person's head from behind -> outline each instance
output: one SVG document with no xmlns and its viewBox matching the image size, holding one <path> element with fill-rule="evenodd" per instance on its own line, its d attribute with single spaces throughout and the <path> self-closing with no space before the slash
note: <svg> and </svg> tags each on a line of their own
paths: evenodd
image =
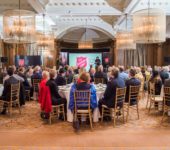
<svg viewBox="0 0 170 150">
<path fill-rule="evenodd" d="M 15 73 L 16 69 L 16 66 L 14 65 L 12 65 L 13 70 Z"/>
<path fill-rule="evenodd" d="M 71 74 L 73 74 L 73 68 L 71 67 L 68 68 L 68 73 Z"/>
<path fill-rule="evenodd" d="M 101 65 L 99 65 L 97 69 L 98 72 L 103 72 L 103 66 Z"/>
<path fill-rule="evenodd" d="M 13 67 L 9 67 L 7 70 L 7 74 L 10 76 L 12 76 L 14 72 L 14 71 Z"/>
<path fill-rule="evenodd" d="M 79 74 L 84 73 L 82 72 L 86 72 L 86 69 L 83 67 L 82 66 L 79 70 Z"/>
<path fill-rule="evenodd" d="M 19 70 L 20 73 L 24 73 L 25 72 L 25 68 L 24 67 L 20 67 Z"/>
<path fill-rule="evenodd" d="M 113 77 L 114 78 L 118 78 L 119 74 L 119 70 L 116 66 L 112 71 L 111 74 Z"/>
<path fill-rule="evenodd" d="M 134 69 L 130 69 L 129 74 L 130 77 L 135 77 L 136 73 L 136 70 Z"/>
<path fill-rule="evenodd" d="M 158 70 L 153 70 L 152 74 L 152 78 L 156 78 L 155 77 L 159 76 L 159 74 Z"/>
<path fill-rule="evenodd" d="M 50 79 L 55 79 L 56 77 L 56 70 L 52 69 L 51 71 L 50 69 Z"/>
<path fill-rule="evenodd" d="M 139 73 L 141 73 L 141 68 L 140 67 L 136 67 L 136 71 L 137 75 Z"/>
<path fill-rule="evenodd" d="M 42 74 L 42 78 L 48 80 L 49 78 L 49 72 L 45 71 L 43 71 Z"/>
<path fill-rule="evenodd" d="M 62 76 L 66 75 L 65 74 L 65 72 L 64 68 L 60 68 L 59 70 L 59 74 Z"/>
<path fill-rule="evenodd" d="M 34 69 L 34 72 L 39 72 L 40 70 L 40 66 L 36 66 Z"/>
<path fill-rule="evenodd" d="M 144 66 L 141 67 L 141 72 L 144 73 L 145 73 L 146 70 Z"/>
<path fill-rule="evenodd" d="M 119 66 L 119 71 L 122 72 L 124 71 L 124 66 Z"/>
<path fill-rule="evenodd" d="M 79 79 L 83 81 L 84 82 L 89 83 L 90 81 L 90 77 L 89 73 L 85 72 L 82 72 L 79 77 Z"/>
<path fill-rule="evenodd" d="M 94 74 L 95 72 L 95 68 L 91 68 L 90 71 L 91 74 Z"/>
</svg>

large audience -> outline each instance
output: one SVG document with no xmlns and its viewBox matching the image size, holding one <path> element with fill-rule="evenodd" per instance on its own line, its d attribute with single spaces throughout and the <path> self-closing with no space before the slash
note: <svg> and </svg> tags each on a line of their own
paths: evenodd
<svg viewBox="0 0 170 150">
<path fill-rule="evenodd" d="M 102 65 L 98 65 L 94 67 L 90 65 L 90 69 L 80 68 L 74 66 L 70 66 L 66 65 L 58 68 L 58 70 L 37 66 L 33 67 L 32 66 L 26 67 L 22 67 L 16 68 L 16 66 L 10 66 L 6 69 L 5 67 L 1 72 L 2 82 L 4 87 L 0 99 L 7 101 L 9 101 L 10 93 L 10 85 L 18 82 L 19 80 L 20 86 L 20 97 L 19 95 L 20 102 L 20 106 L 25 105 L 26 99 L 25 91 L 30 89 L 30 95 L 31 99 L 34 99 L 34 93 L 37 92 L 38 94 L 38 100 L 40 104 L 41 108 L 41 117 L 44 119 L 48 119 L 52 108 L 50 107 L 53 105 L 57 105 L 64 104 L 65 117 L 67 117 L 67 104 L 69 109 L 73 112 L 75 107 L 74 98 L 74 90 L 90 90 L 91 94 L 90 101 L 90 106 L 93 111 L 97 106 L 102 114 L 102 105 L 106 105 L 109 109 L 114 107 L 114 101 L 116 94 L 116 89 L 126 87 L 126 92 L 125 101 L 128 102 L 129 86 L 135 86 L 140 85 L 140 91 L 144 92 L 148 90 L 150 82 L 155 84 L 155 94 L 160 96 L 162 86 L 170 86 L 170 66 L 162 66 L 164 67 L 156 66 L 153 67 L 149 66 L 143 66 L 141 67 L 133 66 L 125 68 L 124 66 L 110 66 L 104 69 Z M 103 78 L 103 84 L 106 84 L 106 88 L 103 96 L 98 102 L 97 99 L 96 90 L 94 82 L 95 82 L 95 78 Z M 59 92 L 59 87 L 67 84 L 71 85 L 69 105 L 66 100 L 65 98 L 62 98 Z M 34 92 L 33 83 L 33 79 L 41 79 L 38 90 Z M 3 109 L 1 113 L 3 115 L 7 113 L 7 107 L 4 103 Z M 131 101 L 131 106 L 137 102 L 135 101 Z M 63 115 L 60 115 L 59 119 L 63 119 Z"/>
</svg>

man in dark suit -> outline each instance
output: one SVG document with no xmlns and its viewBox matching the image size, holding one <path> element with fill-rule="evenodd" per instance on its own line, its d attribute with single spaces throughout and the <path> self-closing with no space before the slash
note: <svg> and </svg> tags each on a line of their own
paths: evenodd
<svg viewBox="0 0 170 150">
<path fill-rule="evenodd" d="M 30 86 L 26 76 L 24 73 L 25 69 L 22 67 L 20 67 L 19 70 L 18 75 L 24 79 L 23 85 L 25 89 L 26 90 L 30 90 Z"/>
<path fill-rule="evenodd" d="M 50 73 L 50 78 L 47 82 L 46 85 L 49 86 L 50 90 L 51 97 L 52 105 L 57 105 L 64 104 L 65 114 L 67 111 L 67 103 L 66 99 L 60 97 L 60 96 L 58 92 L 58 87 L 54 79 L 56 75 L 56 71 L 55 70 L 51 70 Z"/>
<path fill-rule="evenodd" d="M 14 72 L 13 68 L 11 67 L 9 67 L 7 71 L 7 72 L 9 76 L 9 78 L 5 80 L 4 85 L 4 89 L 1 97 L 0 98 L 1 99 L 5 101 L 10 101 L 11 87 L 12 84 L 16 84 L 20 82 L 13 76 Z M 6 114 L 6 107 L 7 107 L 4 103 L 3 110 L 1 113 L 2 114 Z"/>
<path fill-rule="evenodd" d="M 164 87 L 170 87 L 170 79 L 166 79 L 164 82 Z M 170 106 L 170 101 L 166 101 L 166 105 L 169 106 Z"/>
<path fill-rule="evenodd" d="M 123 79 L 119 77 L 119 70 L 118 68 L 114 68 L 111 73 L 113 77 L 113 79 L 107 83 L 107 86 L 105 91 L 104 96 L 100 101 L 99 99 L 98 105 L 101 115 L 102 113 L 102 105 L 105 105 L 110 108 L 113 108 L 115 104 L 116 90 L 118 88 L 123 88 L 125 87 L 125 83 Z"/>
<path fill-rule="evenodd" d="M 130 69 L 129 74 L 130 80 L 129 78 L 126 82 L 126 93 L 125 102 L 129 102 L 129 94 L 130 86 L 137 86 L 141 84 L 139 80 L 136 78 L 135 77 L 136 72 L 135 69 Z M 131 106 L 132 105 L 135 105 L 136 104 L 136 100 L 134 99 L 130 101 Z"/>
<path fill-rule="evenodd" d="M 56 77 L 55 81 L 58 86 L 66 85 L 66 80 L 64 76 L 65 71 L 64 70 L 63 68 L 60 68 L 59 73 L 57 76 L 57 79 Z"/>
</svg>

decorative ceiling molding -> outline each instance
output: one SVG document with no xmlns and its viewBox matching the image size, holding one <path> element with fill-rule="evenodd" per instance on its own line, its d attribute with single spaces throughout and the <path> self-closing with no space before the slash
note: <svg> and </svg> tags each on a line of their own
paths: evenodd
<svg viewBox="0 0 170 150">
<path fill-rule="evenodd" d="M 1 14 L 5 11 L 11 9 L 18 9 L 19 7 L 19 1 L 17 0 L 0 0 L 0 14 Z M 21 9 L 27 9 L 25 10 L 35 11 L 32 6 L 33 5 L 29 5 L 31 4 L 26 1 L 28 0 L 21 0 Z"/>
<path fill-rule="evenodd" d="M 121 11 L 123 11 L 129 4 L 132 0 L 105 0 L 110 6 L 115 8 Z"/>
<path fill-rule="evenodd" d="M 34 9 L 38 14 L 43 14 L 45 11 L 45 7 L 46 6 L 42 5 L 42 2 L 41 4 L 39 0 L 27 0 L 28 2 Z"/>
<path fill-rule="evenodd" d="M 101 19 L 108 23 L 112 26 L 115 21 L 116 21 L 118 17 L 116 16 L 100 16 Z"/>
</svg>

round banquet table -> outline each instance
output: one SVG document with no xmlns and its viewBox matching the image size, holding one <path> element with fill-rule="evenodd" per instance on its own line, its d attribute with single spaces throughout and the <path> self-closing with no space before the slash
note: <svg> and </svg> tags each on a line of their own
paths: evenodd
<svg viewBox="0 0 170 150">
<path fill-rule="evenodd" d="M 67 121 L 69 122 L 73 122 L 73 114 L 70 109 L 68 109 L 70 98 L 70 94 L 71 84 L 69 85 L 63 86 L 59 86 L 59 93 L 62 98 L 66 98 L 67 102 Z M 102 84 L 98 85 L 95 85 L 96 89 L 97 99 L 97 104 L 100 98 L 101 99 L 103 96 L 106 86 L 107 85 L 103 85 Z M 94 109 L 93 114 L 93 122 L 97 122 L 99 121 L 100 113 L 98 107 Z"/>
</svg>

